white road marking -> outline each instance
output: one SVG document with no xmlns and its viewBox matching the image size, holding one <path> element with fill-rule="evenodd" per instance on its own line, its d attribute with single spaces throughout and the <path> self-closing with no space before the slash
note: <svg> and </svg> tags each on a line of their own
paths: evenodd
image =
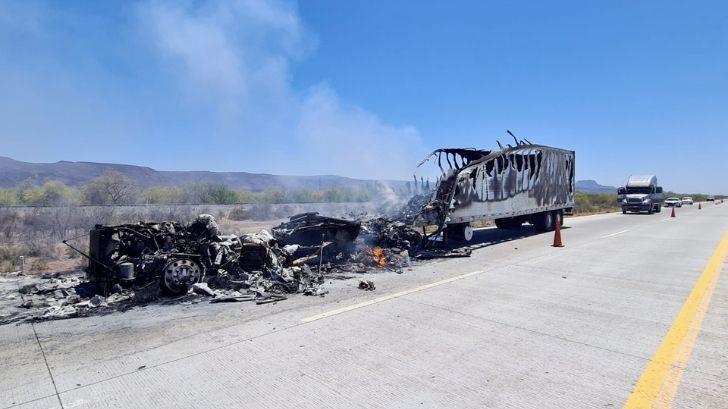
<svg viewBox="0 0 728 409">
<path fill-rule="evenodd" d="M 444 284 L 452 282 L 479 274 L 484 271 L 474 271 L 449 278 L 403 291 L 355 304 L 308 317 L 302 319 L 303 322 L 310 322 L 336 315 L 353 310 L 389 300 L 438 286 Z"/>
<path fill-rule="evenodd" d="M 624 230 L 613 233 L 599 237 L 602 238 L 607 238 L 612 237 L 617 235 L 622 234 L 629 231 L 629 229 L 625 230 Z"/>
</svg>

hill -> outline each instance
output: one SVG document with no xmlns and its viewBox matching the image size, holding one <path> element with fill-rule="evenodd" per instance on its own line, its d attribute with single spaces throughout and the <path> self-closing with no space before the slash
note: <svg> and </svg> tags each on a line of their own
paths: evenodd
<svg viewBox="0 0 728 409">
<path fill-rule="evenodd" d="M 264 191 L 276 189 L 289 190 L 306 189 L 319 190 L 333 188 L 355 188 L 370 187 L 378 182 L 374 180 L 356 179 L 332 175 L 305 176 L 279 175 L 243 172 L 179 171 L 161 171 L 148 167 L 122 164 L 61 161 L 53 163 L 31 163 L 0 156 L 0 188 L 11 188 L 26 180 L 31 180 L 38 185 L 50 180 L 56 180 L 75 187 L 81 186 L 108 171 L 114 171 L 126 175 L 142 188 L 162 186 L 178 186 L 195 183 L 208 183 L 221 184 L 233 189 L 243 189 L 255 191 Z M 616 193 L 616 187 L 601 185 L 593 180 L 580 180 L 576 182 L 576 191 L 587 193 Z M 399 181 L 386 181 L 391 185 L 400 186 L 407 182 Z"/>
<path fill-rule="evenodd" d="M 23 181 L 31 180 L 38 185 L 50 180 L 60 181 L 70 186 L 81 186 L 108 171 L 114 171 L 126 175 L 142 188 L 157 186 L 177 186 L 195 183 L 208 183 L 221 184 L 233 189 L 243 189 L 257 191 L 277 189 L 290 190 L 302 189 L 357 188 L 371 186 L 378 181 L 357 179 L 331 175 L 305 176 L 274 175 L 243 172 L 177 171 L 159 171 L 148 167 L 120 164 L 60 161 L 55 163 L 32 163 L 19 161 L 5 157 L 0 157 L 0 187 L 14 187 Z M 388 183 L 398 185 L 406 183 L 401 181 L 388 181 Z"/>
<path fill-rule="evenodd" d="M 616 187 L 601 185 L 593 180 L 580 180 L 576 182 L 576 190 L 580 192 L 589 193 L 609 193 L 616 194 L 617 189 Z"/>
</svg>

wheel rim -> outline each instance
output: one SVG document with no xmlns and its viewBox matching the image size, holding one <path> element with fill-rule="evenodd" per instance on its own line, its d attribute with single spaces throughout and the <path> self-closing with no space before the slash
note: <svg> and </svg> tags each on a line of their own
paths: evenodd
<svg viewBox="0 0 728 409">
<path fill-rule="evenodd" d="M 202 277 L 202 269 L 197 263 L 192 260 L 186 259 L 171 259 L 165 266 L 163 270 L 165 287 L 173 293 L 184 293 L 194 284 L 200 281 Z"/>
<path fill-rule="evenodd" d="M 465 241 L 471 241 L 473 237 L 473 229 L 470 225 L 466 225 L 464 228 L 463 234 Z"/>
</svg>

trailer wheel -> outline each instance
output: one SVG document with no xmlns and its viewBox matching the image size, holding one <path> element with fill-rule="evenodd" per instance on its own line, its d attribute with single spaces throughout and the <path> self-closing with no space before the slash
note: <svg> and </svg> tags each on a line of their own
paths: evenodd
<svg viewBox="0 0 728 409">
<path fill-rule="evenodd" d="M 555 217 L 554 216 L 554 212 L 550 211 L 546 211 L 548 212 L 544 212 L 536 214 L 534 218 L 534 226 L 537 231 L 544 232 L 553 230 L 555 225 L 554 222 Z"/>
<path fill-rule="evenodd" d="M 472 226 L 468 223 L 448 225 L 446 232 L 448 238 L 453 240 L 469 242 L 472 240 L 474 232 Z"/>
<path fill-rule="evenodd" d="M 555 217 L 553 212 L 545 212 L 545 231 L 550 231 L 554 230 L 555 226 L 554 221 Z"/>
</svg>

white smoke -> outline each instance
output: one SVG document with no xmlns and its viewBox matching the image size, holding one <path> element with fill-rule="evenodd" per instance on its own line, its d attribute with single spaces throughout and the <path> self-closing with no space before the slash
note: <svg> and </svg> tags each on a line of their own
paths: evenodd
<svg viewBox="0 0 728 409">
<path fill-rule="evenodd" d="M 408 179 L 413 166 L 424 150 L 418 131 L 411 125 L 393 125 L 382 122 L 375 114 L 355 105 L 344 103 L 332 88 L 322 83 L 302 92 L 295 91 L 291 84 L 291 62 L 303 57 L 315 47 L 316 39 L 304 26 L 293 3 L 272 0 L 258 1 L 239 0 L 235 1 L 214 1 L 200 5 L 196 3 L 145 3 L 139 7 L 140 25 L 159 54 L 159 62 L 172 71 L 193 104 L 199 103 L 215 107 L 217 119 L 225 125 L 217 131 L 226 140 L 240 145 L 244 141 L 250 148 L 250 160 L 260 161 L 267 159 L 280 164 L 276 173 L 333 174 L 372 179 Z M 264 145 L 276 144 L 274 150 Z"/>
</svg>

